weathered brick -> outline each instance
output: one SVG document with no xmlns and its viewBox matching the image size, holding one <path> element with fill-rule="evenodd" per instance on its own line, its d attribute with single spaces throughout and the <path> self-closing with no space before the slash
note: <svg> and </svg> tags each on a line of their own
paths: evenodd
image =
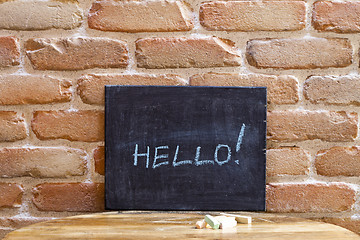
<svg viewBox="0 0 360 240">
<path fill-rule="evenodd" d="M 315 162 L 315 166 L 318 174 L 328 176 L 360 176 L 360 146 L 354 146 L 352 147 L 335 147 L 325 150 L 319 151 L 316 156 Z"/>
<path fill-rule="evenodd" d="M 355 201 L 356 191 L 345 184 L 340 184 L 332 183 L 328 184 L 320 183 L 310 183 L 308 184 L 271 184 L 267 185 L 267 194 L 266 201 L 267 211 L 272 212 L 338 212 L 350 210 Z"/>
<path fill-rule="evenodd" d="M 104 146 L 100 146 L 95 149 L 93 155 L 94 153 L 95 171 L 96 172 L 102 175 L 105 175 L 105 148 Z"/>
<path fill-rule="evenodd" d="M 253 1 L 216 1 L 212 2 L 204 2 L 200 7 L 200 22 L 207 30 L 234 31 L 294 31 L 303 29 L 305 25 L 305 21 L 306 9 L 305 2 L 301 1 L 263 1 L 259 2 Z"/>
<path fill-rule="evenodd" d="M 24 139 L 27 137 L 27 131 L 24 116 L 15 112 L 11 111 L 0 111 L 0 142 L 11 142 Z"/>
<path fill-rule="evenodd" d="M 347 76 L 312 76 L 307 79 L 304 84 L 304 92 L 305 98 L 309 100 L 313 103 L 343 104 L 353 104 L 360 105 L 360 97 L 359 93 L 360 89 L 360 76 L 358 75 L 355 76 L 349 75 Z"/>
<path fill-rule="evenodd" d="M 13 229 L 6 228 L 2 229 L 0 228 L 0 239 L 2 239 L 9 233 L 15 229 Z"/>
<path fill-rule="evenodd" d="M 3 207 L 19 207 L 22 201 L 22 198 L 23 190 L 21 186 L 17 184 L 11 183 L 0 183 L 0 208 Z"/>
<path fill-rule="evenodd" d="M 91 104 L 104 104 L 105 97 L 104 86 L 107 85 L 184 85 L 188 83 L 183 79 L 176 75 L 169 74 L 163 75 L 151 75 L 139 74 L 113 75 L 100 75 L 90 74 L 80 78 L 78 82 L 78 93 L 84 103 Z"/>
<path fill-rule="evenodd" d="M 48 217 L 1 217 L 0 220 L 0 227 L 14 229 L 14 230 L 20 228 L 33 224 L 40 222 L 47 221 L 48 221 L 54 218 Z"/>
<path fill-rule="evenodd" d="M 16 1 L 7 0 L 0 2 L 0 29 L 23 30 L 44 30 L 53 28 L 70 29 L 80 26 L 83 16 L 82 11 L 74 1 L 59 1 L 61 0 L 43 1 L 34 0 L 30 1 Z"/>
<path fill-rule="evenodd" d="M 30 104 L 40 104 L 62 102 L 66 102 L 71 100 L 72 93 L 70 89 L 71 85 L 70 81 L 56 79 L 46 76 L 18 75 L 2 75 L 0 78 L 0 104 L 5 105 Z"/>
<path fill-rule="evenodd" d="M 360 32 L 360 2 L 352 2 L 348 1 L 346 2 L 324 1 L 315 1 L 313 8 L 312 19 L 312 23 L 315 29 L 319 31 L 330 31 L 340 33 L 355 33 Z"/>
<path fill-rule="evenodd" d="M 87 212 L 104 211 L 104 184 L 98 183 L 44 183 L 36 186 L 33 190 L 33 202 L 37 208 L 41 211 L 52 211 Z"/>
<path fill-rule="evenodd" d="M 318 220 L 323 221 L 327 223 L 334 224 L 340 226 L 356 233 L 360 235 L 360 220 L 359 218 L 341 217 L 338 218 L 334 217 L 325 217 L 320 219 L 315 219 Z"/>
<path fill-rule="evenodd" d="M 269 68 L 292 69 L 311 69 L 318 68 L 341 67 L 349 66 L 352 62 L 352 47 L 350 41 L 344 38 L 303 38 L 301 39 L 264 39 L 252 40 L 247 43 L 246 56 L 249 64 L 258 68 Z"/>
<path fill-rule="evenodd" d="M 276 104 L 292 104 L 297 103 L 299 99 L 298 92 L 298 82 L 296 78 L 291 76 L 286 75 L 276 76 L 272 75 L 252 74 L 224 73 L 206 73 L 195 75 L 190 78 L 190 85 L 197 86 L 263 86 L 267 87 L 268 97 L 268 102 Z"/>
<path fill-rule="evenodd" d="M 63 148 L 48 147 L 44 148 L 4 148 L 0 149 L 0 177 L 20 177 L 24 176 L 41 177 L 56 177 L 61 178 L 71 176 L 77 176 L 85 174 L 86 163 L 85 159 L 86 153 L 83 151 L 75 149 Z"/>
<path fill-rule="evenodd" d="M 3 217 L 1 218 L 0 219 L 0 239 L 2 239 L 6 234 L 19 228 L 25 227 L 29 225 L 50 220 L 54 218 L 46 217 Z"/>
<path fill-rule="evenodd" d="M 34 117 L 31 124 L 32 129 L 38 138 L 42 140 L 55 139 L 66 139 L 72 141 L 83 141 L 87 142 L 104 141 L 104 111 L 88 110 L 78 110 L 76 111 L 38 111 L 34 113 Z"/>
<path fill-rule="evenodd" d="M 188 31 L 193 28 L 193 24 L 191 15 L 192 13 L 185 3 L 181 1 L 167 1 L 163 0 L 149 1 L 141 1 L 137 2 L 133 1 L 100 0 L 94 2 L 89 12 L 88 19 L 88 23 L 90 28 L 106 31 L 135 32 L 147 32 Z"/>
<path fill-rule="evenodd" d="M 267 129 L 268 140 L 281 141 L 300 141 L 318 139 L 326 141 L 353 141 L 357 135 L 357 127 L 358 117 L 356 113 L 347 113 L 343 111 L 316 111 L 297 110 L 293 111 L 270 111 L 267 118 L 268 122 Z"/>
<path fill-rule="evenodd" d="M 0 37 L 0 68 L 5 67 L 19 65 L 20 57 L 20 49 L 18 39 L 14 37 L 10 36 L 6 36 L 4 37 Z"/>
<path fill-rule="evenodd" d="M 239 53 L 235 47 L 233 42 L 215 37 L 201 37 L 203 38 L 193 37 L 189 38 L 181 37 L 179 38 L 154 38 L 140 39 L 136 41 L 136 52 L 137 66 L 141 68 L 187 68 L 191 67 L 200 68 L 214 67 L 239 66 L 241 57 Z"/>
<path fill-rule="evenodd" d="M 282 147 L 284 148 L 272 149 L 268 149 L 267 151 L 266 166 L 266 170 L 267 176 L 288 175 L 305 175 L 309 173 L 310 163 L 310 156 L 307 152 L 300 148 L 296 147 Z"/>
<path fill-rule="evenodd" d="M 125 68 L 128 64 L 128 52 L 126 44 L 122 41 L 105 38 L 73 37 L 75 38 L 44 38 L 30 39 L 25 43 L 26 52 L 34 68 L 38 70 L 80 70 L 92 68 Z"/>
</svg>

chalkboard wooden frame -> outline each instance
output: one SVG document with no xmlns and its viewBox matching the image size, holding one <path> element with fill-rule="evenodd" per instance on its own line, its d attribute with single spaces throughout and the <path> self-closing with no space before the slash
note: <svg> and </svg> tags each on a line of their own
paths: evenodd
<svg viewBox="0 0 360 240">
<path fill-rule="evenodd" d="M 238 210 L 261 211 L 265 210 L 266 156 L 266 87 L 205 87 L 183 86 L 105 86 L 105 150 L 106 154 L 105 169 L 105 201 L 106 209 L 113 210 Z"/>
</svg>

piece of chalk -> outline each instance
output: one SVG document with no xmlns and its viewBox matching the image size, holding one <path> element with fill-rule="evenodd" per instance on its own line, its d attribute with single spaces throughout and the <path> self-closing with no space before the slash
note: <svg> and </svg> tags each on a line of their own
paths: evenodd
<svg viewBox="0 0 360 240">
<path fill-rule="evenodd" d="M 214 229 L 219 229 L 220 225 L 220 222 L 213 217 L 214 216 L 209 215 L 205 215 L 205 219 L 206 223 L 207 223 Z"/>
<path fill-rule="evenodd" d="M 252 218 L 248 216 L 236 216 L 235 218 L 238 223 L 251 224 L 252 222 Z"/>
<path fill-rule="evenodd" d="M 237 224 L 237 220 L 236 222 L 235 217 L 222 216 L 218 216 L 214 218 L 220 222 L 220 229 L 224 229 L 231 228 L 235 227 Z"/>
<path fill-rule="evenodd" d="M 252 222 L 252 217 L 248 216 L 238 215 L 234 214 L 222 213 L 221 214 L 226 216 L 235 217 L 235 219 L 238 223 L 251 224 Z"/>
<path fill-rule="evenodd" d="M 203 219 L 204 220 L 200 220 L 196 222 L 196 227 L 197 229 L 201 229 L 205 228 L 206 224 L 205 220 Z"/>
</svg>

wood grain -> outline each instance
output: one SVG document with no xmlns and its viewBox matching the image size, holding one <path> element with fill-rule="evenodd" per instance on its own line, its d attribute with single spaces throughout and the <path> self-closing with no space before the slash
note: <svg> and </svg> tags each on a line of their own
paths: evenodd
<svg viewBox="0 0 360 240">
<path fill-rule="evenodd" d="M 196 221 L 202 219 L 206 213 L 194 212 L 187 213 L 183 212 L 179 213 L 167 212 L 127 212 L 118 213 L 116 212 L 107 213 L 83 215 L 64 218 L 36 224 L 25 227 L 12 232 L 7 235 L 3 240 L 16 240 L 20 239 L 35 240 L 52 239 L 50 240 L 85 239 L 156 239 L 191 239 L 195 238 L 208 239 L 231 239 L 254 240 L 258 239 L 275 240 L 304 240 L 360 240 L 359 236 L 352 232 L 335 225 L 303 219 L 286 217 L 281 215 L 257 213 L 241 213 L 237 212 L 237 214 L 253 216 L 254 221 L 251 225 L 243 224 L 238 224 L 237 227 L 225 230 L 199 229 L 195 229 L 195 225 Z M 211 212 L 212 215 L 218 215 L 218 213 Z"/>
</svg>

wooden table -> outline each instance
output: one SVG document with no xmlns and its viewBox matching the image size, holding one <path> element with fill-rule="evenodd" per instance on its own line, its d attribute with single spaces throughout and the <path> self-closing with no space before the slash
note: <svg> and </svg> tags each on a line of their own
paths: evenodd
<svg viewBox="0 0 360 240">
<path fill-rule="evenodd" d="M 239 224 L 234 228 L 222 230 L 202 229 L 195 229 L 195 222 L 203 218 L 206 213 L 192 212 L 123 212 L 121 213 L 114 212 L 110 213 L 92 214 L 86 215 L 74 216 L 31 225 L 12 232 L 7 235 L 3 240 L 30 240 L 47 239 L 51 240 L 82 239 L 190 239 L 233 239 L 252 240 L 256 239 L 277 240 L 301 240 L 351 240 L 360 239 L 358 235 L 343 228 L 330 224 L 272 214 L 256 213 L 236 213 L 244 215 L 251 215 L 254 219 L 251 225 L 243 224 Z M 211 215 L 217 215 L 217 213 L 212 212 Z"/>
</svg>

